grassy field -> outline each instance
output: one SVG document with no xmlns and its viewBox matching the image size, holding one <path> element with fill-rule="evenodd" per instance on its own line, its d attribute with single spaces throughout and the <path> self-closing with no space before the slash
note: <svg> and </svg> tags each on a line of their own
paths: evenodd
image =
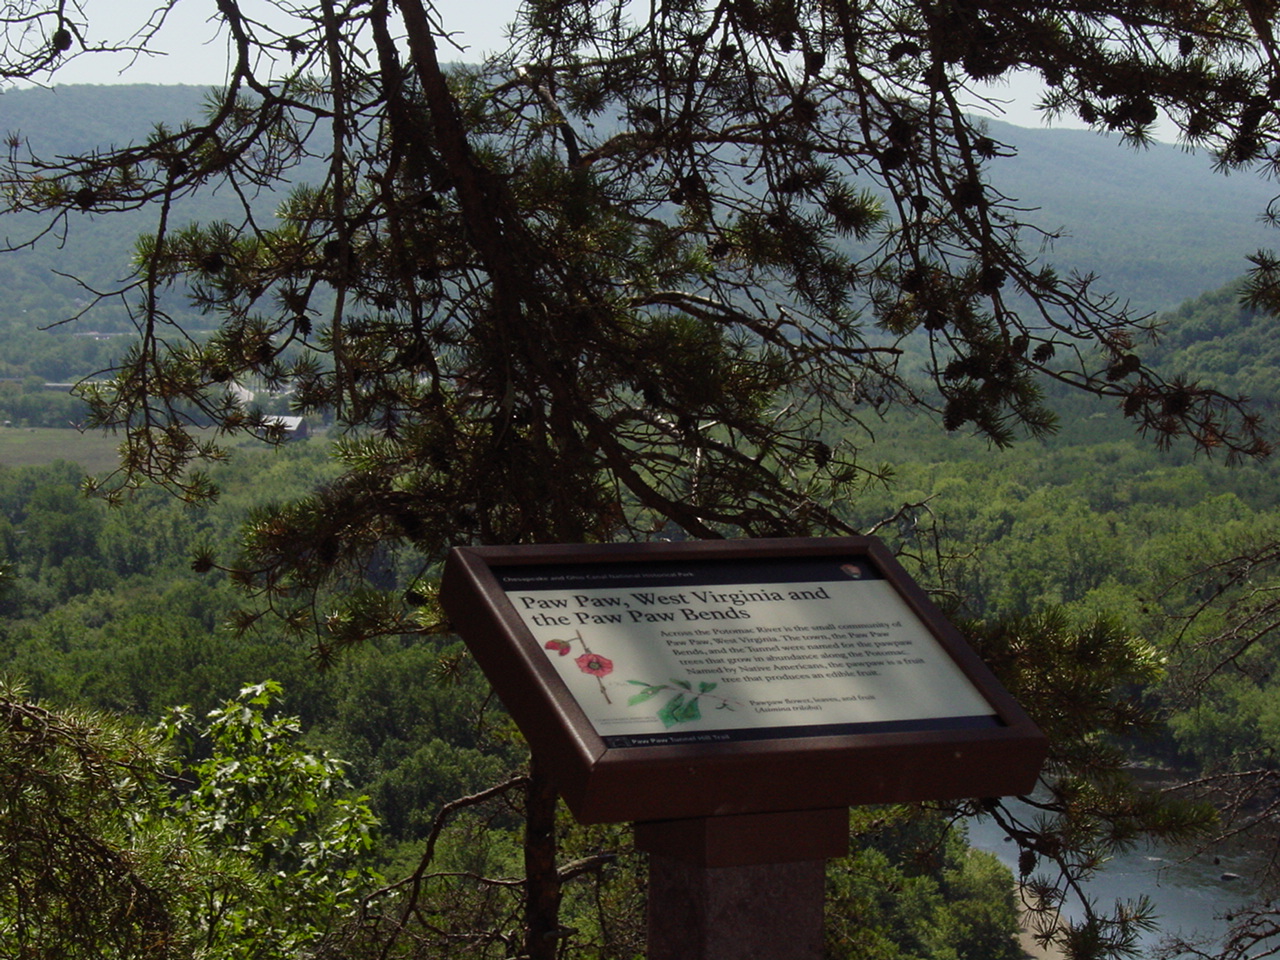
<svg viewBox="0 0 1280 960">
<path fill-rule="evenodd" d="M 118 465 L 118 448 L 121 441 L 120 437 L 91 432 L 82 433 L 72 428 L 33 428 L 0 426 L 0 468 L 47 464 L 60 460 L 68 461 L 79 465 L 86 474 L 97 475 L 109 472 Z M 219 444 L 229 449 L 242 448 L 266 449 L 267 445 L 260 441 L 241 437 L 222 440 Z M 196 435 L 213 437 L 213 431 L 198 430 Z"/>
<path fill-rule="evenodd" d="M 73 429 L 0 427 L 0 467 L 13 467 L 46 464 L 61 460 L 77 463 L 87 474 L 100 474 L 116 467 L 119 438 L 97 433 L 82 433 Z"/>
</svg>

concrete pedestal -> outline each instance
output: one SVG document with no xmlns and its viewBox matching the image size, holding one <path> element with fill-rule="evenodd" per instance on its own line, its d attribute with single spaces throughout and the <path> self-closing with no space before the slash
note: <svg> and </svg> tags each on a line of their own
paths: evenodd
<svg viewBox="0 0 1280 960">
<path fill-rule="evenodd" d="M 824 861 L 720 867 L 703 867 L 658 855 L 650 855 L 647 960 L 821 960 L 823 941 Z"/>
<path fill-rule="evenodd" d="M 825 860 L 848 853 L 847 809 L 718 817 L 636 824 L 636 847 L 649 853 L 648 960 L 822 960 Z"/>
</svg>

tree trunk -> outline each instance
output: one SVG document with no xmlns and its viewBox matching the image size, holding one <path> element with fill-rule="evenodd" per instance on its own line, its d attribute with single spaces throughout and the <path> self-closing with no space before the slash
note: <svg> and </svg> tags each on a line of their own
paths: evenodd
<svg viewBox="0 0 1280 960">
<path fill-rule="evenodd" d="M 545 769 L 535 759 L 531 764 L 526 803 L 526 829 L 524 847 L 526 882 L 525 909 L 525 943 L 524 956 L 529 960 L 556 960 L 560 931 L 558 915 L 561 897 L 560 882 L 557 866 L 557 850 L 555 830 L 557 803 L 556 791 Z"/>
</svg>

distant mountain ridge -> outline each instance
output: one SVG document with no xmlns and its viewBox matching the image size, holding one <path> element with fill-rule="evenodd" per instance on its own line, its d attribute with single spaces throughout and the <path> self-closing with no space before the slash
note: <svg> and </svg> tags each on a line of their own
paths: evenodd
<svg viewBox="0 0 1280 960">
<path fill-rule="evenodd" d="M 1278 245 L 1280 234 L 1259 219 L 1279 189 L 1250 172 L 1214 173 L 1212 159 L 1206 152 L 1193 153 L 1173 144 L 1156 144 L 1141 150 L 1088 130 L 1029 129 L 991 121 L 991 136 L 1018 147 L 1018 157 L 992 162 L 992 181 L 1008 195 L 1040 209 L 1029 218 L 1045 229 L 1063 228 L 1067 236 L 1055 243 L 1048 259 L 1062 266 L 1100 274 L 1100 288 L 1114 291 L 1141 311 L 1162 311 L 1238 278 L 1246 271 L 1248 254 Z"/>
<path fill-rule="evenodd" d="M 1064 232 L 1043 257 L 1062 270 L 1096 271 L 1100 289 L 1111 290 L 1140 311 L 1167 310 L 1206 291 L 1218 288 L 1245 272 L 1247 254 L 1274 244 L 1273 233 L 1257 222 L 1274 190 L 1248 172 L 1226 177 L 1213 173 L 1210 159 L 1163 143 L 1138 151 L 1089 131 L 1023 128 L 989 120 L 991 136 L 1017 148 L 1017 157 L 992 161 L 989 174 L 998 190 L 1036 210 L 1026 218 L 1046 229 Z M 160 121 L 172 127 L 199 115 L 207 90 L 199 86 L 80 85 L 10 90 L 0 93 L 0 131 L 27 140 L 36 152 L 66 156 L 141 139 Z M 8 291 L 0 331 L 21 311 L 43 324 L 67 317 L 85 292 L 70 280 L 50 276 L 51 267 L 105 284 L 127 274 L 131 240 L 150 223 L 146 215 L 122 218 L 75 214 L 70 248 L 0 256 L 0 285 Z M 217 198 L 210 205 L 199 199 L 185 205 L 186 218 L 207 220 L 222 215 Z M 19 235 L 23 222 L 0 217 L 0 237 Z"/>
<path fill-rule="evenodd" d="M 94 147 L 122 146 L 145 137 L 159 122 L 176 129 L 183 121 L 198 119 L 209 88 L 195 85 L 122 84 L 118 85 L 65 85 L 46 88 L 14 88 L 0 92 L 0 128 L 7 136 L 19 132 L 38 154 L 73 155 Z"/>
</svg>

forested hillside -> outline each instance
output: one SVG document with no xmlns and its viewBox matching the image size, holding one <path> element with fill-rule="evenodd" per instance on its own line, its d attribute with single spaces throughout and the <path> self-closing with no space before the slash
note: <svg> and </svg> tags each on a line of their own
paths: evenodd
<svg viewBox="0 0 1280 960">
<path fill-rule="evenodd" d="M 0 311 L 0 333 L 5 339 L 76 316 L 100 294 L 116 290 L 132 272 L 133 241 L 147 229 L 155 213 L 139 210 L 109 220 L 76 211 L 74 229 L 57 229 L 30 248 L 22 247 L 43 229 L 41 219 L 8 212 L 0 222 L 0 240 L 21 248 L 0 257 L 0 281 L 7 294 Z M 86 85 L 43 89 L 10 89 L 0 94 L 0 126 L 15 151 L 34 150 L 62 157 L 112 145 L 123 146 L 144 138 L 157 123 L 175 129 L 200 115 L 206 91 L 194 86 Z M 49 331 L 59 341 L 92 331 L 120 331 L 130 329 L 127 305 L 114 299 L 102 302 L 85 322 Z M 198 221 L 231 215 L 235 206 L 228 198 L 203 198 L 188 207 L 179 203 L 176 215 Z M 38 364 L 38 357 L 59 350 L 40 339 L 23 340 L 18 350 L 4 350 L 0 358 L 12 366 L 16 355 Z M 82 376 L 97 368 L 80 368 L 76 375 Z M 11 368 L 0 376 L 15 376 Z"/>
<path fill-rule="evenodd" d="M 1273 230 L 1256 222 L 1270 195 L 1266 185 L 1252 178 L 1216 175 L 1204 160 L 1165 143 L 1140 150 L 1081 131 L 1017 128 L 990 120 L 992 134 L 1018 146 L 1018 155 L 996 161 L 992 174 L 1003 191 L 1032 209 L 1026 220 L 1058 234 L 1052 239 L 1028 232 L 1023 243 L 1044 246 L 1041 258 L 1063 271 L 1105 268 L 1096 283 L 1141 310 L 1169 310 L 1242 274 L 1248 254 L 1271 243 Z M 124 289 L 130 272 L 133 240 L 149 228 L 153 214 L 145 211 L 106 217 L 72 210 L 73 227 L 0 257 L 0 284 L 6 292 L 0 322 L 0 420 L 35 426 L 67 426 L 83 419 L 76 403 L 43 384 L 71 383 L 109 369 L 126 347 L 133 293 L 99 300 L 99 295 Z M 207 92 L 198 87 L 122 85 L 13 89 L 0 94 L 0 125 L 20 148 L 59 155 L 142 139 L 156 122 L 175 128 L 200 115 Z M 1167 369 L 1227 375 L 1220 386 L 1262 397 L 1269 392 L 1268 362 L 1273 350 L 1262 336 L 1258 342 L 1221 341 L 1197 347 Z M 180 200 L 171 214 L 176 221 L 207 222 L 234 215 L 234 198 L 226 193 Z M 1199 320 L 1179 331 L 1187 310 L 1218 313 L 1232 309 L 1224 292 L 1213 303 L 1169 313 L 1169 345 L 1150 354 L 1162 358 L 1198 338 Z M 29 241 L 39 229 L 35 218 L 7 214 L 2 235 L 11 244 Z M 324 172 L 313 164 L 290 173 L 293 182 L 316 181 Z M 257 204 L 268 217 L 278 200 L 266 191 Z"/>
<path fill-rule="evenodd" d="M 241 526 L 264 501 L 288 498 L 330 474 L 321 446 L 302 443 L 275 450 L 244 448 L 216 477 L 227 493 L 216 509 L 189 508 L 153 492 L 115 510 L 80 495 L 78 467 L 67 462 L 0 470 L 0 559 L 10 576 L 0 587 L 0 677 L 21 682 L 25 693 L 52 706 L 81 705 L 153 726 L 180 705 L 188 719 L 173 744 L 180 764 L 201 762 L 238 785 L 220 805 L 210 796 L 201 815 L 227 820 L 220 837 L 255 837 L 250 816 L 268 796 L 285 803 L 278 778 L 286 764 L 332 756 L 335 797 L 370 807 L 369 844 L 334 844 L 328 854 L 349 864 L 347 901 L 318 900 L 337 894 L 307 876 L 296 859 L 317 826 L 311 820 L 276 824 L 275 853 L 242 838 L 240 849 L 286 868 L 273 880 L 247 862 L 235 866 L 246 889 L 228 897 L 221 923 L 210 923 L 211 937 L 234 937 L 234 925 L 253 915 L 258 923 L 285 923 L 289 898 L 299 910 L 327 905 L 330 915 L 307 935 L 339 934 L 359 910 L 394 913 L 400 901 L 378 879 L 412 872 L 437 819 L 458 799 L 483 793 L 517 774 L 524 759 L 522 742 L 455 639 L 388 639 L 347 654 L 322 672 L 308 652 L 262 628 L 236 629 L 246 599 L 221 575 L 191 562 L 196 555 L 234 556 Z M 853 823 L 854 853 L 834 867 L 829 884 L 830 956 L 856 958 L 869 949 L 943 960 L 961 949 L 990 960 L 1018 960 L 1011 877 L 991 855 L 972 851 L 934 815 L 906 808 L 860 813 Z M 500 792 L 489 802 L 455 812 L 435 851 L 429 893 L 441 927 L 433 956 L 490 956 L 475 941 L 480 931 L 499 930 L 512 905 L 501 885 L 519 860 L 520 824 Z M 623 829 L 585 831 L 564 820 L 565 843 L 592 867 L 566 888 L 568 914 L 579 947 L 622 958 L 643 943 L 643 870 Z M 222 741 L 199 722 L 213 711 L 223 720 Z M 408 588 L 414 571 L 405 565 L 390 573 Z M 494 877 L 488 893 L 468 878 Z M 231 856 L 215 844 L 206 855 Z M 285 717 L 300 721 L 291 733 Z"/>
<path fill-rule="evenodd" d="M 1044 259 L 1062 270 L 1100 270 L 1099 285 L 1142 310 L 1165 310 L 1243 274 L 1248 253 L 1272 244 L 1272 230 L 1256 222 L 1271 196 L 1266 184 L 1252 177 L 1215 174 L 1206 159 L 1169 144 L 1155 144 L 1142 150 L 1080 130 L 1018 128 L 989 120 L 993 135 L 1016 146 L 1018 156 L 999 159 L 992 167 L 993 180 L 1002 191 L 1032 209 L 1027 220 L 1061 236 L 1053 242 L 1031 233 L 1023 241 L 1033 247 L 1046 242 Z M 121 85 L 12 89 L 0 94 L 0 130 L 39 153 L 65 155 L 142 139 L 156 122 L 175 127 L 200 116 L 206 91 L 192 86 Z M 149 226 L 148 213 L 107 218 L 90 213 L 71 212 L 76 221 L 64 245 L 59 237 L 47 237 L 36 249 L 0 258 L 0 281 L 7 293 L 0 315 L 0 331 L 5 337 L 71 317 L 92 298 L 73 278 L 83 279 L 93 290 L 106 291 L 129 274 L 132 241 Z M 174 219 L 206 222 L 234 214 L 233 197 L 202 195 L 176 205 Z M 57 333 L 126 329 L 126 313 L 118 304 L 105 304 L 80 325 Z M 6 215 L 2 235 L 10 244 L 28 239 L 37 221 Z M 41 352 L 38 341 L 29 341 L 19 350 L 4 350 L 2 360 Z M 295 182 L 318 179 L 323 170 L 311 165 L 288 176 Z M 266 194 L 261 209 L 270 211 L 275 202 Z"/>
<path fill-rule="evenodd" d="M 286 500 L 332 474 L 321 445 L 302 442 L 273 451 L 245 446 L 215 476 L 226 493 L 216 508 L 187 507 L 154 491 L 114 510 L 79 493 L 80 469 L 69 463 L 0 468 L 0 559 L 11 575 L 0 596 L 0 671 L 51 704 L 82 704 L 153 724 L 179 704 L 198 719 L 248 686 L 270 679 L 283 685 L 272 707 L 300 719 L 299 749 L 324 749 L 347 763 L 348 797 L 366 797 L 376 822 L 375 842 L 353 862 L 372 875 L 411 871 L 435 819 L 450 801 L 483 791 L 517 771 L 522 757 L 517 736 L 455 641 L 384 641 L 345 655 L 321 672 L 309 652 L 241 619 L 246 597 L 221 575 L 193 558 L 233 559 L 242 524 L 265 502 Z M 1233 469 L 1200 457 L 1161 454 L 1099 410 L 1086 431 L 1071 442 L 1028 444 L 995 461 L 984 443 L 956 436 L 924 442 L 910 417 L 882 423 L 879 451 L 895 463 L 892 484 L 845 507 L 851 523 L 871 526 L 909 501 L 920 505 L 881 532 L 908 560 L 933 543 L 969 545 L 962 555 L 916 567 L 957 619 L 1036 618 L 1057 610 L 1068 622 L 1114 621 L 1126 633 L 1160 642 L 1171 621 L 1197 605 L 1200 593 L 1160 590 L 1278 526 L 1276 464 Z M 863 849 L 833 867 L 830 896 L 831 957 L 861 957 L 869 942 L 925 960 L 951 958 L 957 943 L 1011 960 L 1011 877 L 987 857 L 964 851 L 956 834 L 943 841 L 940 824 L 901 811 L 868 813 L 854 825 Z M 1221 677 L 1194 711 L 1175 706 L 1174 692 L 1152 682 L 1141 693 L 1152 700 L 1169 699 L 1168 721 L 1128 740 L 1130 758 L 1165 767 L 1207 771 L 1244 753 L 1266 752 L 1280 695 L 1271 660 L 1259 650 L 1246 677 Z M 448 873 L 502 875 L 518 852 L 518 824 L 504 821 L 499 799 L 458 820 L 442 837 L 432 895 L 460 930 L 493 926 L 502 900 L 475 897 Z M 573 918 L 581 940 L 623 949 L 641 935 L 643 873 L 627 859 L 571 885 Z M 415 568 L 408 562 L 387 571 L 405 590 L 414 589 Z"/>
<path fill-rule="evenodd" d="M 1048 230 L 1062 230 L 1062 237 L 1050 243 L 1044 258 L 1058 267 L 1096 273 L 1098 285 L 1143 311 L 1171 311 L 1185 300 L 1219 287 L 1244 273 L 1250 253 L 1277 245 L 1276 229 L 1260 221 L 1273 193 L 1268 184 L 1250 176 L 1215 172 L 1210 156 L 1170 144 L 1154 143 L 1142 149 L 1083 130 L 1013 128 L 993 121 L 993 134 L 1016 145 L 1019 154 L 994 166 L 993 175 L 1001 189 L 1036 209 L 1027 219 Z"/>
<path fill-rule="evenodd" d="M 1263 406 L 1273 405 L 1280 396 L 1280 349 L 1277 345 L 1275 318 L 1242 302 L 1242 284 L 1232 283 L 1190 300 L 1162 316 L 1164 334 L 1151 355 L 1172 375 L 1200 378 L 1224 391 L 1241 393 L 1257 399 Z"/>
</svg>

